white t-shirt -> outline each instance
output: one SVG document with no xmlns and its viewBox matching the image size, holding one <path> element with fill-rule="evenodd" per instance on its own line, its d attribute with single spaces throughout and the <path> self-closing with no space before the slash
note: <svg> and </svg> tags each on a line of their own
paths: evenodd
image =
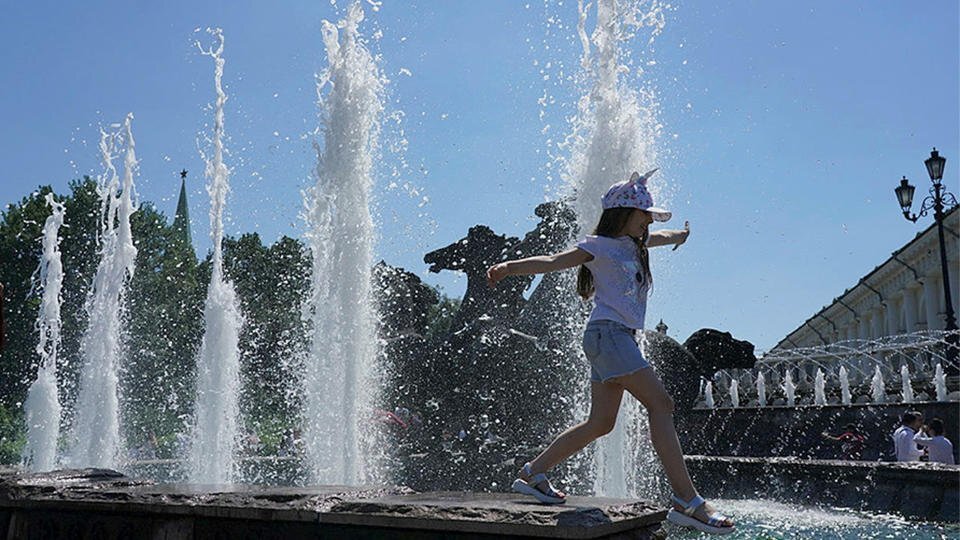
<svg viewBox="0 0 960 540">
<path fill-rule="evenodd" d="M 933 462 L 949 464 L 955 464 L 952 444 L 948 439 L 941 435 L 932 437 L 927 437 L 920 433 L 917 433 L 914 438 L 915 443 L 928 449 L 929 462 Z"/>
<path fill-rule="evenodd" d="M 636 276 L 641 272 L 636 245 L 630 236 L 614 237 L 588 235 L 575 246 L 589 253 L 595 257 L 584 265 L 592 272 L 595 290 L 594 297 L 594 306 L 589 320 L 612 320 L 634 329 L 642 329 L 644 325 L 647 297 L 650 286 L 650 280 L 648 276 L 641 285 Z"/>
<path fill-rule="evenodd" d="M 897 461 L 902 462 L 909 462 L 918 461 L 921 454 L 914 439 L 916 434 L 913 429 L 906 426 L 900 426 L 892 435 L 894 442 L 896 457 Z"/>
</svg>

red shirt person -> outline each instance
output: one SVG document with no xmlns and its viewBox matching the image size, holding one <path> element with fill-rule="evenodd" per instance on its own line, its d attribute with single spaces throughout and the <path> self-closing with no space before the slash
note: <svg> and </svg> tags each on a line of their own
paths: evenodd
<svg viewBox="0 0 960 540">
<path fill-rule="evenodd" d="M 841 454 L 844 460 L 860 460 L 863 452 L 865 437 L 859 433 L 855 424 L 847 424 L 844 428 L 844 432 L 835 437 L 825 432 L 821 434 L 825 439 L 841 443 Z"/>
</svg>

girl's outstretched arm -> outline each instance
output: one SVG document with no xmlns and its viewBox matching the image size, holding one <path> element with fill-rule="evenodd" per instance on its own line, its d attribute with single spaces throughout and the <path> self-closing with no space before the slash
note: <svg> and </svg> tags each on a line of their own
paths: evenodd
<svg viewBox="0 0 960 540">
<path fill-rule="evenodd" d="M 683 230 L 662 230 L 651 232 L 647 243 L 647 247 L 654 247 L 673 244 L 675 249 L 685 242 L 690 233 L 689 221 L 685 222 Z"/>
<path fill-rule="evenodd" d="M 491 266 L 487 271 L 487 284 L 492 288 L 505 277 L 512 275 L 525 275 L 545 273 L 569 268 L 583 264 L 593 259 L 592 255 L 577 247 L 563 252 L 545 256 L 537 256 L 508 261 Z"/>
</svg>

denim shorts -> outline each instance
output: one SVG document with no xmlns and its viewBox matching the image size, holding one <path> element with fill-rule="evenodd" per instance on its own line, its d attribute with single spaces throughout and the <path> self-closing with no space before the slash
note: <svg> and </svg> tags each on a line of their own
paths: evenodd
<svg viewBox="0 0 960 540">
<path fill-rule="evenodd" d="M 629 374 L 650 367 L 650 363 L 644 358 L 636 340 L 634 330 L 618 322 L 610 320 L 596 320 L 588 323 L 585 330 L 582 343 L 585 354 L 591 365 L 590 381 L 605 382 L 612 378 Z"/>
</svg>

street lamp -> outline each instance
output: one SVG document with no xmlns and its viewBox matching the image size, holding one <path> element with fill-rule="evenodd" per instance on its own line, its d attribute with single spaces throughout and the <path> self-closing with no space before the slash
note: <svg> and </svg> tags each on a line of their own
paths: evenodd
<svg viewBox="0 0 960 540">
<path fill-rule="evenodd" d="M 947 368 L 955 373 L 960 367 L 957 363 L 960 336 L 953 308 L 943 227 L 945 205 L 948 210 L 958 205 L 955 195 L 948 193 L 942 183 L 943 172 L 946 159 L 940 156 L 935 147 L 924 162 L 933 185 L 930 190 L 930 195 L 923 200 L 918 214 L 911 214 L 910 210 L 915 189 L 904 176 L 900 181 L 900 185 L 894 189 L 905 219 L 915 222 L 930 210 L 934 210 L 934 218 L 938 229 L 941 265 L 946 311 L 946 340 L 947 346 L 946 357 L 948 361 Z"/>
</svg>

